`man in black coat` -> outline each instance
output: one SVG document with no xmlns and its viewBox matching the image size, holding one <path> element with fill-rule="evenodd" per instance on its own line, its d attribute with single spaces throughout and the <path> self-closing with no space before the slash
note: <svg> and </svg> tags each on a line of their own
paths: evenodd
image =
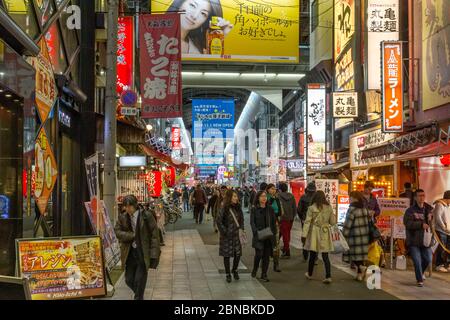
<svg viewBox="0 0 450 320">
<path fill-rule="evenodd" d="M 303 225 L 306 219 L 307 210 L 311 204 L 311 201 L 313 196 L 316 191 L 316 186 L 314 182 L 310 182 L 307 186 L 306 191 L 305 189 L 305 194 L 300 198 L 297 209 L 297 213 L 301 221 L 303 227 Z M 307 250 L 303 249 L 302 254 L 303 252 L 304 261 L 307 261 L 308 259 L 309 252 Z M 303 235 L 301 236 L 305 237 L 308 235 Z"/>
</svg>

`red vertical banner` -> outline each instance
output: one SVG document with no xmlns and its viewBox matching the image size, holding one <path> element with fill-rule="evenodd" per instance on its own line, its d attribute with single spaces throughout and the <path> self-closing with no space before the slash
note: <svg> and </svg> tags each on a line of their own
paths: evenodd
<svg viewBox="0 0 450 320">
<path fill-rule="evenodd" d="M 151 197 L 158 197 L 161 195 L 162 189 L 162 172 L 158 171 L 149 171 L 146 177 L 146 182 L 147 186 L 148 194 Z"/>
<path fill-rule="evenodd" d="M 118 18 L 118 34 L 117 57 L 117 92 L 119 95 L 125 90 L 129 90 L 133 88 L 133 84 L 134 48 L 134 22 L 133 17 L 128 16 L 124 16 Z"/>
<path fill-rule="evenodd" d="M 181 128 L 178 126 L 173 126 L 172 129 L 172 148 L 173 150 L 177 150 L 181 149 Z"/>
<path fill-rule="evenodd" d="M 140 19 L 140 71 L 142 102 L 142 107 L 141 114 L 142 118 L 173 118 L 182 116 L 181 55 L 180 30 L 180 19 L 179 14 L 175 13 L 170 14 L 142 15 Z"/>
<path fill-rule="evenodd" d="M 397 41 L 382 42 L 382 110 L 383 119 L 382 132 L 403 132 L 403 88 L 402 57 L 402 43 Z"/>
</svg>

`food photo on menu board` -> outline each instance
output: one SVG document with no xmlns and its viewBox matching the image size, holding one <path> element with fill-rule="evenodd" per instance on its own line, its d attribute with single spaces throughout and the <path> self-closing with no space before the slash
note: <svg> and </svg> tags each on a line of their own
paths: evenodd
<svg viewBox="0 0 450 320">
<path fill-rule="evenodd" d="M 28 280 L 32 300 L 50 300 L 69 299 L 102 296 L 106 294 L 106 289 L 101 241 L 99 237 L 93 236 L 91 237 L 80 237 L 57 239 L 18 239 L 16 243 L 19 276 Z"/>
</svg>

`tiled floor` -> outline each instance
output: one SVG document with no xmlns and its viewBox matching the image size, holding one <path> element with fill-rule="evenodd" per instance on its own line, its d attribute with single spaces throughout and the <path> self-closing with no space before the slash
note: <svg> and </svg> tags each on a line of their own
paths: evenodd
<svg viewBox="0 0 450 320">
<path fill-rule="evenodd" d="M 420 299 L 421 300 L 427 299 L 432 300 L 446 300 L 450 299 L 450 273 L 441 273 L 433 272 L 432 275 L 425 280 L 425 286 L 421 288 L 416 286 L 414 272 L 409 270 L 407 271 L 384 269 L 383 267 L 381 278 L 381 289 L 401 299 L 412 300 Z M 331 255 L 330 258 L 332 265 L 353 276 L 357 275 L 354 270 L 350 269 L 349 265 L 342 262 L 341 257 L 337 255 Z M 295 221 L 293 227 L 291 245 L 299 249 L 302 248 L 300 237 L 301 237 L 301 225 L 299 221 Z"/>
<path fill-rule="evenodd" d="M 268 300 L 274 299 L 259 281 L 252 279 L 247 269 L 242 263 L 239 268 L 241 280 L 230 283 L 226 283 L 224 274 L 219 273 L 223 266 L 222 258 L 218 256 L 218 246 L 205 246 L 197 230 L 190 229 L 171 232 L 167 232 L 165 238 L 165 245 L 162 249 L 161 261 L 157 270 L 150 270 L 144 299 L 159 300 L 211 300 L 238 300 L 243 299 L 248 300 L 257 299 Z M 115 294 L 111 299 L 117 300 L 132 299 L 132 292 L 126 285 L 122 276 L 115 287 Z"/>
</svg>

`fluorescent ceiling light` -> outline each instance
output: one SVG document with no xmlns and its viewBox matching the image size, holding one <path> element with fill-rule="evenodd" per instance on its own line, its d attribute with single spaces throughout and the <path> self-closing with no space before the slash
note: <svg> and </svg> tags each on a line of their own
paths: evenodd
<svg viewBox="0 0 450 320">
<path fill-rule="evenodd" d="M 277 75 L 274 73 L 242 73 L 241 76 L 244 77 L 274 77 Z"/>
<path fill-rule="evenodd" d="M 241 75 L 239 73 L 223 72 L 205 72 L 205 76 L 237 76 Z"/>
<path fill-rule="evenodd" d="M 304 74 L 277 74 L 277 77 L 290 78 L 294 78 L 299 79 L 304 77 L 306 75 Z"/>
<path fill-rule="evenodd" d="M 182 74 L 182 76 L 198 76 L 203 75 L 203 72 L 197 72 L 183 71 Z"/>
</svg>

